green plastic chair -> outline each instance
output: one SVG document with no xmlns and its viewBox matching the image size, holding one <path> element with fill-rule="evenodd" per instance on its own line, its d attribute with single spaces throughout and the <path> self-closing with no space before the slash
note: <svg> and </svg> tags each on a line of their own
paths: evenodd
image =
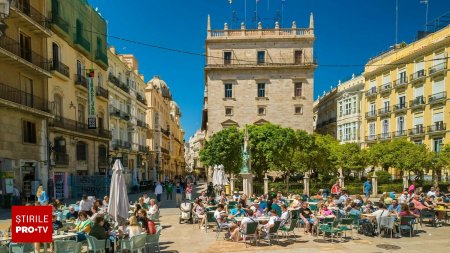
<svg viewBox="0 0 450 253">
<path fill-rule="evenodd" d="M 278 244 L 278 233 L 281 223 L 281 221 L 275 221 L 273 227 L 271 227 L 267 234 L 269 245 L 270 247 L 271 245 L 271 239 L 274 237 Z"/>
<path fill-rule="evenodd" d="M 414 229 L 414 217 L 410 216 L 404 216 L 400 217 L 400 226 L 399 224 L 400 233 L 404 231 L 404 230 L 409 231 L 410 237 L 411 237 L 415 234 Z"/>
<path fill-rule="evenodd" d="M 342 218 L 340 221 L 339 225 L 339 229 L 345 233 L 344 237 L 345 236 L 346 238 L 346 231 L 351 231 L 351 237 L 353 240 L 353 222 L 354 222 L 353 218 Z"/>
<path fill-rule="evenodd" d="M 81 242 L 77 242 L 73 240 L 55 240 L 54 242 L 55 248 L 55 252 L 62 253 L 77 253 L 81 252 L 82 243 Z"/>
<path fill-rule="evenodd" d="M 11 243 L 9 246 L 9 252 L 12 253 L 25 253 L 34 252 L 34 247 L 33 243 Z"/>
<path fill-rule="evenodd" d="M 156 226 L 156 233 L 154 234 L 148 234 L 146 238 L 146 248 L 149 247 L 149 248 L 153 247 L 157 247 L 159 253 L 160 251 L 159 239 L 162 229 L 162 227 L 160 226 Z"/>
<path fill-rule="evenodd" d="M 316 212 L 318 209 L 318 205 L 314 204 L 313 204 L 309 206 L 310 210 L 314 212 Z"/>
<path fill-rule="evenodd" d="M 109 239 L 101 240 L 98 239 L 92 236 L 86 235 L 86 237 L 88 244 L 88 249 L 89 251 L 98 252 L 98 251 L 102 252 L 106 252 L 106 249 L 109 249 L 110 247 Z"/>
<path fill-rule="evenodd" d="M 327 224 L 321 225 L 319 227 L 319 231 L 322 231 L 323 233 L 323 238 L 325 241 L 325 237 L 327 233 L 331 235 L 331 241 L 334 242 L 334 237 L 340 233 L 342 232 L 338 226 L 339 222 L 340 221 L 337 220 L 333 221 L 332 225 Z"/>
<path fill-rule="evenodd" d="M 284 235 L 287 240 L 290 232 L 291 233 L 295 236 L 295 234 L 294 230 L 298 222 L 298 219 L 292 219 L 289 225 L 288 226 L 286 225 L 280 228 L 280 229 Z"/>
<path fill-rule="evenodd" d="M 8 247 L 5 245 L 0 245 L 0 253 L 8 253 Z"/>
<path fill-rule="evenodd" d="M 146 242 L 147 234 L 140 234 L 133 237 L 128 240 L 122 240 L 121 249 L 121 251 L 125 249 L 132 251 L 130 252 L 135 252 L 144 249 L 146 246 Z"/>
<path fill-rule="evenodd" d="M 246 238 L 253 238 L 257 247 L 258 243 L 258 237 L 257 232 L 258 222 L 250 222 L 245 224 L 246 228 L 245 230 L 240 232 L 240 234 Z M 247 248 L 247 240 L 244 241 L 246 246 Z M 250 242 L 251 244 L 251 239 Z"/>
<path fill-rule="evenodd" d="M 158 212 L 150 216 L 150 220 L 152 220 L 154 222 L 159 222 L 159 217 L 160 215 L 159 210 Z"/>
<path fill-rule="evenodd" d="M 205 232 L 209 231 L 208 230 L 208 225 L 211 223 L 215 224 L 216 222 L 216 218 L 215 220 L 214 213 L 212 212 L 208 212 L 206 213 L 205 228 Z"/>
</svg>

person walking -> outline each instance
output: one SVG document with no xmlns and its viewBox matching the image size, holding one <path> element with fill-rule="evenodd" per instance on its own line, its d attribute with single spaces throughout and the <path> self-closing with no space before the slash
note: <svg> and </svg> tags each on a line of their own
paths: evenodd
<svg viewBox="0 0 450 253">
<path fill-rule="evenodd" d="M 157 182 L 157 184 L 155 188 L 155 194 L 157 198 L 158 203 L 161 202 L 161 197 L 163 190 L 163 189 L 160 182 Z"/>
<path fill-rule="evenodd" d="M 367 178 L 367 180 L 363 185 L 363 191 L 365 195 L 366 199 L 365 198 L 365 202 L 367 202 L 370 196 L 370 194 L 372 190 L 372 186 L 370 182 L 370 178 Z"/>
<path fill-rule="evenodd" d="M 172 199 L 173 201 L 173 186 L 172 182 L 168 182 L 166 185 L 167 200 L 169 200 L 169 196 L 171 201 Z"/>
<path fill-rule="evenodd" d="M 183 188 L 182 187 L 180 184 L 181 183 L 176 183 L 175 189 L 176 197 L 176 203 L 177 207 L 179 207 L 181 203 L 182 199 Z"/>
<path fill-rule="evenodd" d="M 186 199 L 188 200 L 192 200 L 192 194 L 193 188 L 191 183 L 188 183 L 186 189 Z"/>
</svg>

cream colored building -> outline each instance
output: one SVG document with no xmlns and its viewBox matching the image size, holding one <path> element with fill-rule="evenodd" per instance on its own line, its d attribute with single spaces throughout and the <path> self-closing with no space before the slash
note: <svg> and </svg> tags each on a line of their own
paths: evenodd
<svg viewBox="0 0 450 253">
<path fill-rule="evenodd" d="M 361 108 L 364 89 L 365 80 L 363 75 L 357 75 L 359 76 L 352 75 L 351 79 L 344 82 L 340 82 L 337 88 L 337 108 L 337 136 L 336 136 L 340 143 L 356 143 L 360 144 L 362 141 L 361 136 L 362 114 Z"/>
<path fill-rule="evenodd" d="M 186 169 L 190 172 L 196 171 L 196 170 L 201 173 L 204 172 L 204 167 L 199 157 L 200 157 L 200 150 L 202 149 L 205 142 L 205 131 L 197 130 L 195 134 L 194 135 L 190 137 L 188 142 L 186 142 L 185 149 L 185 153 Z"/>
<path fill-rule="evenodd" d="M 132 54 L 118 54 L 113 46 L 108 49 L 108 59 L 109 63 L 108 76 L 109 102 L 109 123 L 112 134 L 112 138 L 110 146 L 110 153 L 113 159 L 120 159 L 126 171 L 126 180 L 128 185 L 135 185 L 140 181 L 145 180 L 149 180 L 151 175 L 148 170 L 148 160 L 149 148 L 146 143 L 149 127 L 146 121 L 147 100 L 145 98 L 145 92 L 146 84 L 144 81 L 144 76 L 139 73 L 137 60 Z"/>
<path fill-rule="evenodd" d="M 48 97 L 52 105 L 51 110 L 54 118 L 50 119 L 48 137 L 51 147 L 51 173 L 49 177 L 54 183 L 54 197 L 59 198 L 80 197 L 79 195 L 89 193 L 74 190 L 74 180 L 71 185 L 69 176 L 104 175 L 108 172 L 108 149 L 111 136 L 108 123 L 108 99 L 107 76 L 108 61 L 106 55 L 106 22 L 92 7 L 79 0 L 68 2 L 60 0 L 48 1 L 52 4 L 50 14 L 54 20 L 51 28 L 53 32 L 46 46 L 47 57 L 50 59 L 51 77 L 48 82 Z M 93 89 L 89 90 L 90 78 L 93 84 Z M 94 125 L 89 124 L 89 117 L 92 117 Z M 82 27 L 88 27 L 93 30 L 87 31 Z M 92 76 L 87 74 L 92 72 Z"/>
<path fill-rule="evenodd" d="M 336 124 L 337 116 L 337 88 L 332 88 L 328 93 L 324 93 L 323 95 L 318 97 L 318 99 L 314 101 L 313 107 L 314 117 L 314 132 L 324 135 L 330 135 L 335 138 L 337 138 L 337 128 Z"/>
<path fill-rule="evenodd" d="M 0 172 L 4 173 L 5 178 L 13 178 L 17 187 L 25 198 L 35 193 L 35 187 L 31 186 L 33 181 L 37 181 L 47 187 L 49 164 L 49 144 L 47 140 L 48 122 L 53 116 L 50 112 L 48 92 L 48 78 L 52 78 L 47 51 L 47 41 L 52 35 L 49 25 L 49 20 L 45 15 L 48 7 L 43 1 L 31 0 L 26 2 L 12 1 L 9 11 L 9 15 L 4 21 L 7 26 L 5 33 L 0 39 L 0 124 L 2 129 L 0 133 Z"/>
<path fill-rule="evenodd" d="M 150 129 L 147 141 L 149 146 L 152 159 L 151 166 L 153 170 L 152 175 L 152 179 L 162 180 L 167 176 L 172 178 L 176 175 L 184 174 L 185 167 L 184 156 L 184 131 L 182 128 L 180 120 L 181 116 L 181 112 L 177 104 L 173 100 L 172 95 L 168 86 L 159 76 L 154 76 L 147 84 L 145 91 L 145 96 L 148 102 L 147 113 L 147 119 Z"/>
<path fill-rule="evenodd" d="M 313 127 L 313 89 L 314 81 L 313 77 L 316 66 L 313 51 L 313 46 L 315 38 L 313 17 L 311 13 L 309 28 L 297 28 L 295 21 L 290 28 L 281 28 L 277 22 L 274 28 L 263 28 L 260 22 L 257 29 L 247 29 L 243 23 L 240 29 L 235 30 L 229 29 L 227 23 L 222 30 L 212 30 L 209 17 L 208 22 L 206 44 L 205 89 L 202 129 L 206 131 L 209 136 L 229 126 L 243 127 L 248 124 L 263 124 L 268 122 L 296 129 L 302 129 L 312 133 Z"/>
</svg>

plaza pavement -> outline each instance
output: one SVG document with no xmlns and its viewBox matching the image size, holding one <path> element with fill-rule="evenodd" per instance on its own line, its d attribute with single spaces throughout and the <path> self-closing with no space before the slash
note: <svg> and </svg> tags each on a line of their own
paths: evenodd
<svg viewBox="0 0 450 253">
<path fill-rule="evenodd" d="M 199 229 L 198 225 L 186 224 L 179 224 L 180 210 L 176 208 L 175 199 L 167 201 L 164 192 L 161 210 L 160 224 L 164 227 L 160 239 L 161 251 L 169 253 L 205 253 L 238 252 L 247 253 L 252 252 L 267 253 L 271 252 L 276 253 L 280 252 L 299 253 L 333 252 L 338 253 L 344 252 L 349 253 L 356 252 L 373 253 L 396 252 L 421 253 L 443 253 L 450 252 L 450 226 L 435 228 L 427 226 L 419 227 L 419 232 L 417 236 L 413 238 L 405 237 L 399 239 L 381 238 L 370 238 L 354 233 L 355 240 L 347 240 L 338 243 L 324 242 L 320 236 L 317 241 L 316 237 L 304 234 L 302 229 L 295 229 L 296 236 L 295 241 L 289 241 L 285 239 L 280 239 L 279 245 L 275 244 L 269 246 L 266 241 L 261 241 L 259 246 L 249 245 L 247 246 L 242 242 L 237 243 L 223 240 L 223 232 L 216 241 L 216 234 L 214 229 L 209 229 L 207 233 L 203 230 Z M 3 210 L 0 210 L 0 230 L 7 228 L 10 223 L 10 210 Z M 203 183 L 194 189 L 198 193 L 207 186 Z M 136 200 L 140 194 L 130 194 L 130 200 Z M 152 193 L 150 197 L 155 197 Z M 349 232 L 346 236 L 350 236 Z"/>
</svg>

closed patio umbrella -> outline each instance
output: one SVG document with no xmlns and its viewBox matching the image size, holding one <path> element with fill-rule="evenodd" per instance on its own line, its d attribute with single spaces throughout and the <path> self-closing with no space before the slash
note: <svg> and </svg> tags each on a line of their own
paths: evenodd
<svg viewBox="0 0 450 253">
<path fill-rule="evenodd" d="M 124 171 L 123 167 L 119 159 L 117 159 L 114 164 L 112 170 L 113 172 L 111 180 L 109 207 L 108 208 L 108 212 L 111 218 L 120 225 L 124 225 L 128 217 L 129 207 L 129 203 L 127 189 L 123 173 Z"/>
</svg>

